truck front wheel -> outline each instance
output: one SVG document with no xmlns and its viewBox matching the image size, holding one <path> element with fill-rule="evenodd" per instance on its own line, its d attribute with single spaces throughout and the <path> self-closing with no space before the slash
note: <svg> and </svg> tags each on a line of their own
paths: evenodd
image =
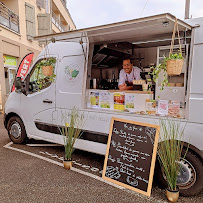
<svg viewBox="0 0 203 203">
<path fill-rule="evenodd" d="M 196 156 L 193 152 L 190 151 L 189 150 L 183 160 L 182 158 L 179 163 L 180 165 L 180 170 L 179 174 L 177 178 L 177 184 L 179 188 L 180 194 L 180 195 L 185 196 L 193 196 L 199 194 L 203 189 L 203 172 L 202 174 L 203 168 L 203 164 L 201 159 Z M 160 166 L 155 168 L 157 169 L 156 173 L 156 176 L 158 183 L 159 186 L 166 188 L 167 186 L 166 180 L 165 178 L 162 174 L 161 168 Z M 185 153 L 185 149 L 184 148 L 183 153 L 184 154 Z"/>
<path fill-rule="evenodd" d="M 24 125 L 22 121 L 19 117 L 15 116 L 14 116 L 10 118 L 8 122 L 7 128 L 8 132 L 8 134 L 12 142 L 18 144 L 24 143 L 26 141 L 27 137 Z"/>
</svg>

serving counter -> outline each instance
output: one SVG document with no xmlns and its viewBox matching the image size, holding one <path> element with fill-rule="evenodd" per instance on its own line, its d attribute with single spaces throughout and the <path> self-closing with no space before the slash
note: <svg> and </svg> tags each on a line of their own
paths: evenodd
<svg viewBox="0 0 203 203">
<path fill-rule="evenodd" d="M 153 92 L 151 91 L 138 91 L 128 90 L 124 91 L 118 90 L 110 90 L 92 89 L 88 89 L 86 92 L 86 98 L 87 108 L 96 108 L 110 110 L 119 110 L 121 111 L 126 110 L 132 112 L 137 112 L 146 111 L 146 101 L 150 101 L 153 100 Z"/>
</svg>

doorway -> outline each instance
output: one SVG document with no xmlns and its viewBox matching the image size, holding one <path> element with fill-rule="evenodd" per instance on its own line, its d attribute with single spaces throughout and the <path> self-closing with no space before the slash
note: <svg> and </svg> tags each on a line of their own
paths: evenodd
<svg viewBox="0 0 203 203">
<path fill-rule="evenodd" d="M 13 83 L 16 75 L 17 67 L 13 67 L 5 66 L 4 68 L 5 72 L 4 70 L 5 74 L 5 78 L 6 92 L 6 96 L 8 96 L 10 94 Z"/>
</svg>

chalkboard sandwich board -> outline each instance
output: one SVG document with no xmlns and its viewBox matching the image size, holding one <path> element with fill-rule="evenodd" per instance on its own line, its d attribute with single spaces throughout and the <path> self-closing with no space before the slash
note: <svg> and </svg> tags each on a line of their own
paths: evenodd
<svg viewBox="0 0 203 203">
<path fill-rule="evenodd" d="M 140 193 L 150 197 L 152 185 L 155 164 L 160 126 L 151 124 L 143 123 L 127 120 L 116 118 L 112 118 L 105 159 L 104 164 L 102 177 L 106 180 Z"/>
</svg>

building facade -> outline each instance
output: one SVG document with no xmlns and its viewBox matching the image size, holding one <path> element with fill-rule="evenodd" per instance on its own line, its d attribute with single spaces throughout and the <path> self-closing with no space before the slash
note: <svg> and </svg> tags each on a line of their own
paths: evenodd
<svg viewBox="0 0 203 203">
<path fill-rule="evenodd" d="M 24 56 L 31 52 L 34 52 L 34 61 L 38 55 L 43 48 L 43 45 L 39 44 L 38 41 L 34 40 L 33 37 L 43 35 L 62 32 L 76 29 L 75 25 L 66 6 L 66 0 L 0 0 L 0 110 L 3 109 L 6 99 L 10 92 L 15 76 L 18 66 Z"/>
</svg>

